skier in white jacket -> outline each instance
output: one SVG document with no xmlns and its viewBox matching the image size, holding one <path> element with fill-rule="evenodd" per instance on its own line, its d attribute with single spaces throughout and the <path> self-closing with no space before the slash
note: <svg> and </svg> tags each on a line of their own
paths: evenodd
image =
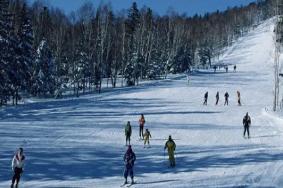
<svg viewBox="0 0 283 188">
<path fill-rule="evenodd" d="M 23 148 L 19 148 L 15 155 L 14 156 L 12 162 L 12 169 L 14 173 L 12 180 L 11 188 L 14 188 L 15 181 L 16 183 L 15 187 L 18 188 L 18 184 L 20 180 L 21 174 L 22 174 L 25 160 L 25 157 L 23 153 Z"/>
</svg>

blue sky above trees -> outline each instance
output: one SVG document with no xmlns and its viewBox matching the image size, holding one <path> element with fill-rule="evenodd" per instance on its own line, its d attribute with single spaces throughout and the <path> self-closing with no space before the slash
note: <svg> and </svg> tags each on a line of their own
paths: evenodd
<svg viewBox="0 0 283 188">
<path fill-rule="evenodd" d="M 136 0 L 138 7 L 142 7 L 145 5 L 151 8 L 156 12 L 161 15 L 165 14 L 170 8 L 176 11 L 181 14 L 185 13 L 189 16 L 196 14 L 203 14 L 207 12 L 213 12 L 217 10 L 223 11 L 229 7 L 239 6 L 243 6 L 247 5 L 252 2 L 254 2 L 257 0 Z M 46 0 L 48 4 L 59 8 L 65 11 L 67 14 L 74 10 L 74 11 L 78 9 L 84 2 L 89 2 L 89 1 L 93 2 L 94 6 L 98 6 L 101 2 L 106 3 L 110 2 L 112 8 L 116 11 L 129 8 L 134 1 L 134 0 L 103 0 L 105 1 L 97 0 Z M 29 4 L 36 0 L 28 0 Z"/>
</svg>

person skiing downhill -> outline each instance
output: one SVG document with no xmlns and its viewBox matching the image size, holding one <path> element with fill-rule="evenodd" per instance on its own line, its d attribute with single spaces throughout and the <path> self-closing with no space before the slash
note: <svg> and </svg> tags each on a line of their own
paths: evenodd
<svg viewBox="0 0 283 188">
<path fill-rule="evenodd" d="M 228 101 L 229 95 L 227 91 L 224 96 L 225 97 L 225 101 L 224 106 L 227 105 L 228 107 Z"/>
<path fill-rule="evenodd" d="M 248 136 L 248 138 L 250 138 L 250 134 L 249 129 L 251 123 L 251 119 L 249 115 L 248 116 L 248 112 L 247 112 L 243 119 L 243 123 L 244 129 L 243 137 L 245 137 L 245 133 L 247 132 Z"/>
<path fill-rule="evenodd" d="M 165 144 L 164 150 L 166 150 L 167 148 L 169 159 L 170 165 L 171 167 L 175 167 L 175 159 L 174 152 L 176 148 L 176 145 L 171 136 L 172 135 L 170 135 L 166 143 Z"/>
<path fill-rule="evenodd" d="M 141 116 L 139 120 L 139 129 L 140 127 L 139 132 L 140 140 L 141 138 L 142 136 L 143 138 L 141 139 L 145 139 L 144 138 L 143 136 L 143 132 L 145 121 L 144 115 L 142 113 Z"/>
<path fill-rule="evenodd" d="M 124 158 L 123 158 L 125 163 L 124 176 L 125 180 L 124 184 L 127 184 L 128 183 L 127 180 L 129 174 L 130 174 L 131 180 L 131 184 L 134 184 L 134 174 L 133 170 L 135 159 L 136 161 L 136 156 L 131 147 L 131 145 L 129 145 L 127 150 L 125 154 L 124 153 Z"/>
<path fill-rule="evenodd" d="M 236 72 L 236 65 L 234 65 L 234 72 Z"/>
<path fill-rule="evenodd" d="M 132 129 L 130 123 L 130 121 L 128 121 L 125 127 L 125 131 L 126 141 L 126 146 L 128 141 L 129 145 L 130 145 L 130 138 L 132 133 Z"/>
<path fill-rule="evenodd" d="M 203 105 L 207 105 L 208 96 L 208 92 L 206 92 L 204 96 L 204 101 Z"/>
<path fill-rule="evenodd" d="M 151 134 L 149 130 L 147 128 L 144 135 L 145 140 L 144 138 L 144 148 L 147 142 L 148 145 L 150 145 L 149 138 L 151 138 Z"/>
<path fill-rule="evenodd" d="M 12 176 L 12 181 L 11 188 L 14 188 L 15 181 L 16 183 L 15 187 L 18 188 L 18 186 L 20 179 L 22 172 L 23 174 L 23 170 L 25 159 L 25 157 L 23 153 L 23 148 L 19 148 L 15 155 L 14 156 L 12 160 L 12 169 L 14 173 L 13 178 Z"/>
<path fill-rule="evenodd" d="M 241 102 L 240 93 L 238 90 L 237 93 L 238 105 L 241 106 Z"/>
<path fill-rule="evenodd" d="M 219 99 L 219 92 L 217 92 L 216 97 L 216 101 L 215 105 L 218 105 Z"/>
</svg>

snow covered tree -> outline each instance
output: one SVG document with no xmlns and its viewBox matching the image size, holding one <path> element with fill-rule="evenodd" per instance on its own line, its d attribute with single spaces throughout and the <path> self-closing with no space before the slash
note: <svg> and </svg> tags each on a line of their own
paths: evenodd
<svg viewBox="0 0 283 188">
<path fill-rule="evenodd" d="M 50 49 L 49 48 L 47 41 L 43 39 L 40 44 L 37 50 L 36 58 L 35 63 L 35 70 L 33 74 L 33 81 L 32 92 L 34 95 L 41 96 L 53 95 L 56 88 L 55 87 L 55 74 L 53 57 Z"/>
<path fill-rule="evenodd" d="M 19 84 L 20 84 L 18 89 L 22 89 L 27 90 L 29 91 L 32 85 L 31 79 L 32 77 L 32 71 L 34 67 L 33 60 L 34 62 L 34 51 L 32 45 L 33 47 L 33 31 L 30 18 L 29 18 L 27 10 L 26 5 L 24 4 L 20 13 L 19 18 L 20 21 L 18 30 L 17 35 L 17 63 L 19 80 Z M 16 104 L 17 102 L 18 93 L 16 96 Z"/>
<path fill-rule="evenodd" d="M 90 72 L 91 72 L 89 60 L 86 51 L 83 38 L 81 38 L 77 45 L 76 50 L 73 69 L 73 73 L 74 89 L 75 92 L 77 97 L 79 97 L 79 91 L 81 90 L 85 91 L 87 78 L 90 76 Z"/>
<path fill-rule="evenodd" d="M 16 46 L 16 39 L 12 23 L 12 15 L 9 11 L 9 1 L 7 0 L 0 0 L 0 51 L 1 49 L 0 58 L 0 68 L 1 72 L 0 83 L 1 81 L 0 90 L 0 103 L 1 105 L 6 103 L 9 99 L 10 95 L 14 94 L 15 86 L 15 81 L 17 77 L 16 70 L 15 72 L 16 66 L 15 68 L 16 58 L 15 54 Z"/>
<path fill-rule="evenodd" d="M 141 61 L 142 63 L 142 57 L 141 59 L 138 47 L 139 46 L 138 41 L 137 32 L 140 26 L 140 15 L 136 2 L 134 2 L 128 13 L 128 17 L 126 21 L 126 36 L 128 40 L 127 41 L 127 61 L 128 59 L 125 69 L 125 78 L 128 85 L 134 85 L 138 78 L 138 69 L 140 66 Z"/>
</svg>

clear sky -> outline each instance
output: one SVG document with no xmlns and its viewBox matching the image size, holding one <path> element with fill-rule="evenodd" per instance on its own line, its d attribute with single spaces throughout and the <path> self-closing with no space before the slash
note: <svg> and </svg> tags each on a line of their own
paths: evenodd
<svg viewBox="0 0 283 188">
<path fill-rule="evenodd" d="M 73 10 L 77 10 L 84 2 L 91 1 L 96 7 L 102 2 L 106 3 L 111 2 L 112 7 L 115 11 L 124 9 L 128 9 L 134 1 L 138 3 L 138 7 L 145 5 L 151 8 L 156 12 L 161 15 L 165 14 L 169 8 L 172 8 L 180 14 L 185 13 L 189 16 L 196 14 L 202 14 L 208 12 L 212 12 L 218 10 L 222 11 L 228 8 L 226 7 L 232 7 L 236 6 L 247 5 L 252 2 L 254 2 L 257 0 L 47 0 L 50 5 L 57 7 L 63 10 L 68 14 Z M 29 4 L 35 1 L 33 0 L 28 0 Z"/>
</svg>

